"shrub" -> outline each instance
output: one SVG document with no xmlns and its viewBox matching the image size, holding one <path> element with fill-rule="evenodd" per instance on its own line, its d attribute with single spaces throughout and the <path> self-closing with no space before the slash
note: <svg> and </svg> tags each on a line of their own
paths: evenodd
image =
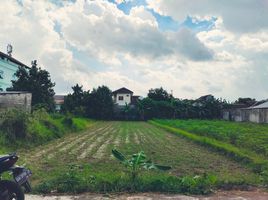
<svg viewBox="0 0 268 200">
<path fill-rule="evenodd" d="M 112 152 L 113 156 L 118 160 L 125 166 L 128 171 L 129 174 L 132 181 L 133 182 L 135 182 L 138 177 L 139 173 L 143 170 L 151 170 L 155 169 L 165 171 L 169 170 L 172 168 L 169 166 L 165 166 L 156 164 L 151 161 L 152 160 L 147 159 L 147 157 L 142 150 L 141 152 L 132 155 L 128 158 L 126 157 L 120 152 L 115 149 L 113 149 Z"/>
<path fill-rule="evenodd" d="M 64 122 L 62 123 L 68 127 L 72 127 L 73 125 L 73 120 L 71 116 L 70 115 L 66 115 L 63 120 L 62 122 Z"/>
<path fill-rule="evenodd" d="M 136 180 L 134 190 L 133 189 L 133 183 L 131 179 L 127 176 L 121 173 L 117 172 L 112 173 L 98 172 L 92 173 L 88 166 L 69 165 L 67 171 L 63 170 L 58 174 L 38 185 L 33 190 L 40 193 L 49 193 L 52 191 L 59 193 L 68 193 L 91 192 L 138 192 L 166 192 L 173 193 L 196 194 L 206 194 L 210 193 L 217 183 L 217 180 L 215 176 L 205 174 L 198 176 L 193 176 L 179 177 L 163 174 L 146 172 Z"/>
<path fill-rule="evenodd" d="M 2 113 L 0 121 L 1 121 L 0 128 L 4 134 L 6 138 L 10 141 L 13 141 L 17 139 L 21 139 L 26 138 L 27 134 L 27 123 L 29 119 L 29 113 L 28 113 L 25 111 L 17 109 L 10 109 L 12 110 L 8 110 Z"/>
</svg>

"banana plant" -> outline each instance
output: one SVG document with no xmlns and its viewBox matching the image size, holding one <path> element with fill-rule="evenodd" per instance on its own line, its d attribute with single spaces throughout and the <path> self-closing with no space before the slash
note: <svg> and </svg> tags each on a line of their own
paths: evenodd
<svg viewBox="0 0 268 200">
<path fill-rule="evenodd" d="M 143 151 L 141 151 L 138 153 L 134 154 L 128 158 L 116 149 L 113 149 L 112 152 L 113 156 L 121 162 L 129 171 L 131 175 L 131 179 L 134 183 L 136 181 L 139 173 L 142 169 L 148 170 L 152 170 L 154 169 L 164 171 L 170 170 L 171 168 L 170 166 L 166 166 L 153 163 L 151 160 L 147 160 L 147 158 Z"/>
</svg>

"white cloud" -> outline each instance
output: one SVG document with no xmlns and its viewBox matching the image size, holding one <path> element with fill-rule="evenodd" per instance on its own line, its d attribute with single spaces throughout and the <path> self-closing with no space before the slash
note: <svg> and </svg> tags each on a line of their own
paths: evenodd
<svg viewBox="0 0 268 200">
<path fill-rule="evenodd" d="M 230 30 L 240 32 L 254 32 L 258 30 L 268 29 L 268 0 L 234 0 L 230 1 L 226 0 L 202 0 L 194 1 L 184 0 L 147 0 L 149 6 L 158 12 L 168 16 L 171 16 L 181 22 L 188 16 L 198 16 L 202 18 L 209 16 L 222 17 L 225 27 Z"/>
<path fill-rule="evenodd" d="M 118 9 L 115 4 L 100 0 L 96 1 L 87 1 L 79 0 L 74 3 L 67 3 L 60 7 L 46 1 L 37 1 L 25 0 L 22 7 L 16 1 L 2 0 L 0 7 L 0 14 L 5 17 L 0 19 L 0 45 L 3 50 L 8 42 L 14 45 L 14 57 L 28 64 L 34 59 L 38 60 L 39 66 L 44 67 L 51 73 L 53 79 L 56 83 L 56 91 L 61 94 L 70 91 L 70 87 L 76 83 L 83 84 L 85 89 L 90 89 L 99 85 L 107 85 L 113 89 L 124 86 L 128 87 L 137 94 L 145 95 L 150 88 L 163 86 L 169 91 L 173 90 L 175 96 L 182 98 L 196 98 L 205 94 L 211 93 L 217 96 L 233 100 L 241 96 L 251 96 L 259 99 L 267 98 L 268 84 L 267 86 L 268 66 L 267 50 L 268 38 L 265 22 L 259 22 L 253 26 L 252 31 L 248 32 L 243 22 L 241 27 L 233 28 L 225 15 L 227 11 L 218 12 L 215 28 L 195 34 L 190 29 L 181 29 L 176 32 L 161 32 L 156 21 L 145 6 L 133 7 L 128 16 Z M 156 0 L 155 6 L 151 1 L 151 6 L 165 14 L 169 14 L 179 19 L 185 19 L 186 14 L 192 14 L 199 18 L 209 18 L 213 12 L 196 3 L 198 8 L 188 1 L 165 1 Z M 216 4 L 208 0 L 202 2 L 211 4 L 213 9 Z M 88 59 L 77 57 L 76 54 L 84 54 Z M 229 8 L 229 3 L 222 2 L 222 7 Z M 178 15 L 171 8 L 183 11 Z M 179 3 L 185 3 L 185 7 L 178 7 Z M 54 29 L 57 24 L 60 33 Z M 252 19 L 247 23 L 251 24 L 256 19 Z M 238 19 L 240 15 L 241 9 L 238 9 Z M 256 13 L 255 9 L 253 5 L 252 12 Z M 250 4 L 247 0 L 245 5 Z"/>
<path fill-rule="evenodd" d="M 201 43 L 191 31 L 182 30 L 177 33 L 164 33 L 159 30 L 155 18 L 143 6 L 139 7 L 135 7 L 131 10 L 130 15 L 126 15 L 113 4 L 103 1 L 91 1 L 84 4 L 78 3 L 67 8 L 62 8 L 57 15 L 55 19 L 60 21 L 62 26 L 62 32 L 64 39 L 74 47 L 83 51 L 87 51 L 89 55 L 98 57 L 103 62 L 110 64 L 119 64 L 117 57 L 119 55 L 130 55 L 134 57 L 145 57 L 149 59 L 153 59 L 174 54 L 178 54 L 178 56 L 185 56 L 190 59 L 197 60 L 206 60 L 212 58 L 212 51 L 208 49 L 205 45 Z M 89 11 L 91 9 L 97 10 L 97 12 Z M 60 20 L 62 16 L 64 16 L 64 20 Z"/>
</svg>

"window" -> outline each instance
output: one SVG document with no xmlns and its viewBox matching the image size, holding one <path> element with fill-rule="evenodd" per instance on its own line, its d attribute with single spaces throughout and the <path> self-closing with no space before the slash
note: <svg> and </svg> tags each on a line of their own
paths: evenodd
<svg viewBox="0 0 268 200">
<path fill-rule="evenodd" d="M 119 101 L 123 101 L 124 100 L 123 96 L 119 96 L 118 99 Z"/>
<path fill-rule="evenodd" d="M 0 79 L 4 79 L 4 71 L 2 70 L 0 70 Z"/>
<path fill-rule="evenodd" d="M 128 97 L 129 97 L 129 94 L 125 95 Z"/>
</svg>

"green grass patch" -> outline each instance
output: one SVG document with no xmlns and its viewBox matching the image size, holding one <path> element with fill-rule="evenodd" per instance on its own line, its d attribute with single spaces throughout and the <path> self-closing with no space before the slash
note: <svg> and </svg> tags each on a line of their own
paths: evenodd
<svg viewBox="0 0 268 200">
<path fill-rule="evenodd" d="M 54 139 L 60 138 L 64 135 L 71 132 L 78 132 L 84 130 L 88 127 L 94 123 L 94 121 L 88 119 L 68 116 L 57 114 L 49 114 L 44 110 L 37 110 L 32 113 L 27 113 L 23 111 L 14 109 L 16 110 L 9 110 L 1 116 L 0 125 L 1 128 L 0 133 L 0 153 L 5 153 L 12 150 L 15 151 L 20 148 L 24 148 L 38 145 L 43 144 Z"/>
<path fill-rule="evenodd" d="M 247 149 L 239 148 L 229 143 L 223 142 L 213 138 L 212 137 L 202 136 L 195 134 L 189 132 L 181 129 L 176 126 L 172 125 L 172 121 L 170 120 L 153 120 L 149 122 L 156 126 L 164 129 L 173 133 L 181 135 L 185 137 L 201 144 L 204 145 L 211 147 L 228 155 L 235 159 L 243 162 L 249 164 L 254 170 L 255 171 L 261 174 L 266 174 L 266 173 L 268 169 L 268 160 L 264 157 L 262 155 L 258 155 L 254 152 L 250 151 Z"/>
<path fill-rule="evenodd" d="M 96 192 L 104 193 L 111 192 L 165 192 L 174 193 L 197 194 L 209 194 L 216 186 L 217 180 L 215 176 L 205 174 L 201 176 L 193 176 L 177 177 L 168 175 L 163 173 L 149 172 L 145 172 L 133 183 L 129 176 L 124 173 L 117 171 L 113 173 L 109 173 L 102 171 L 96 172 L 92 172 L 91 167 L 88 165 L 81 166 L 77 165 L 70 165 L 68 168 L 55 175 L 54 177 L 38 185 L 33 190 L 38 193 L 49 193 L 52 191 L 60 193 L 67 193 Z"/>
<path fill-rule="evenodd" d="M 215 139 L 223 142 L 231 144 L 241 149 L 245 149 L 249 151 L 254 152 L 265 157 L 268 157 L 268 124 L 260 124 L 245 122 L 240 123 L 218 120 L 154 120 L 154 121 L 171 127 L 178 128 L 182 130 L 188 131 L 197 135 Z"/>
<path fill-rule="evenodd" d="M 20 163 L 25 164 L 34 172 L 31 181 L 36 192 L 49 193 L 52 191 L 71 193 L 90 192 L 127 192 L 132 191 L 132 183 L 125 169 L 111 154 L 111 150 L 115 148 L 126 155 L 131 155 L 142 150 L 154 163 L 164 164 L 173 167 L 169 172 L 148 171 L 142 172 L 135 187 L 135 191 L 144 192 L 152 191 L 182 193 L 206 193 L 212 188 L 230 187 L 237 186 L 257 186 L 262 185 L 261 175 L 255 173 L 249 168 L 228 158 L 228 157 L 208 148 L 159 128 L 144 122 L 129 122 L 97 121 L 94 125 L 79 133 L 67 134 L 60 138 L 52 141 L 46 144 L 21 153 Z M 206 183 L 206 177 L 217 177 L 216 181 Z"/>
</svg>

